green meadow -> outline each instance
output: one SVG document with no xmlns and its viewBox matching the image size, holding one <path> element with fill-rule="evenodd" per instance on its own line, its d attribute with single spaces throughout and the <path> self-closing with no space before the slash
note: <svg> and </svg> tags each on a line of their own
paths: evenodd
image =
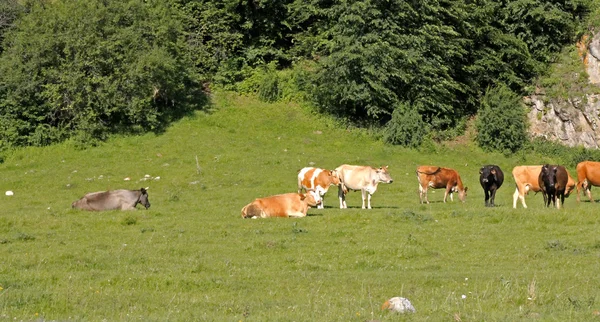
<svg viewBox="0 0 600 322">
<path fill-rule="evenodd" d="M 252 98 L 216 93 L 210 110 L 185 117 L 161 133 L 130 137 L 116 137 L 99 146 L 81 150 L 71 142 L 43 148 L 22 148 L 7 155 L 0 167 L 0 321 L 388 321 L 600 321 L 600 204 L 577 202 L 574 195 L 565 200 L 564 209 L 544 208 L 541 194 L 526 196 L 529 209 L 511 208 L 515 185 L 510 171 L 517 165 L 559 162 L 551 157 L 522 154 L 511 156 L 484 152 L 468 140 L 445 144 L 429 144 L 418 150 L 385 145 L 367 130 L 349 128 L 293 103 L 264 103 Z M 372 200 L 373 210 L 361 210 L 360 192 L 350 192 L 347 209 L 339 209 L 336 186 L 325 196 L 325 209 L 310 209 L 308 217 L 296 219 L 241 219 L 240 209 L 257 197 L 296 191 L 296 171 L 308 165 L 332 169 L 343 163 L 378 166 L 387 165 L 395 182 L 380 185 Z M 71 209 L 71 203 L 89 192 L 111 189 L 137 189 L 148 186 L 151 209 L 126 212 L 85 212 Z M 456 168 L 469 189 L 466 202 L 442 202 L 444 191 L 429 192 L 430 204 L 420 205 L 415 168 L 427 164 Z M 497 164 L 504 170 L 505 181 L 496 197 L 497 208 L 486 208 L 477 173 L 483 164 Z M 384 301 L 395 296 L 407 297 L 418 311 L 414 314 L 402 315 L 380 309 Z"/>
</svg>

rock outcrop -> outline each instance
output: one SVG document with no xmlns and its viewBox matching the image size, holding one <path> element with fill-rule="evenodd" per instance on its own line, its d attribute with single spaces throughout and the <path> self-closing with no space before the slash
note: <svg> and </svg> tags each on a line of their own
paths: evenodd
<svg viewBox="0 0 600 322">
<path fill-rule="evenodd" d="M 543 137 L 549 140 L 561 143 L 568 146 L 582 146 L 595 149 L 600 147 L 600 94 L 588 94 L 582 97 L 571 97 L 567 99 L 549 98 L 542 93 L 538 93 L 524 99 L 525 104 L 529 107 L 528 117 L 530 124 L 530 134 L 534 137 Z M 597 33 L 589 44 L 584 54 L 584 59 L 590 83 L 600 84 L 600 33 Z"/>
</svg>

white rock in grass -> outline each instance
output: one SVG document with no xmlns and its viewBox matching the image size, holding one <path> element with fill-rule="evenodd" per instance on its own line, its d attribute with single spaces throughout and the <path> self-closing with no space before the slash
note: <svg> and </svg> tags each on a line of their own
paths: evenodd
<svg viewBox="0 0 600 322">
<path fill-rule="evenodd" d="M 388 309 L 395 312 L 402 313 L 415 313 L 416 311 L 415 309 L 409 300 L 405 298 L 401 297 L 393 297 L 385 302 L 382 306 L 382 310 L 384 309 Z"/>
<path fill-rule="evenodd" d="M 130 181 L 131 180 L 130 177 L 126 177 L 125 179 L 124 177 L 124 181 Z"/>
<path fill-rule="evenodd" d="M 5 192 L 6 197 L 7 196 L 13 196 L 14 195 L 13 191 L 9 191 L 11 190 Z"/>
</svg>

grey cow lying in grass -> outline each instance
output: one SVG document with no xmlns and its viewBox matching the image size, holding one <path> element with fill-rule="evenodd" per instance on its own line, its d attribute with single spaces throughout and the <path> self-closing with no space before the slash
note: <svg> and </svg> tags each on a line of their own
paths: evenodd
<svg viewBox="0 0 600 322">
<path fill-rule="evenodd" d="M 147 190 L 143 188 L 139 190 L 112 190 L 89 193 L 80 199 L 72 203 L 72 208 L 93 211 L 116 210 L 136 210 L 136 205 L 140 202 L 147 210 L 150 206 Z"/>
</svg>

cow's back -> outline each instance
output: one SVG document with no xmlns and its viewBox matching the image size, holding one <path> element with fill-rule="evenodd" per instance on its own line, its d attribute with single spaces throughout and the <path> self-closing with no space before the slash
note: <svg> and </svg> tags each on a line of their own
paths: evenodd
<svg viewBox="0 0 600 322">
<path fill-rule="evenodd" d="M 340 166 L 335 169 L 339 177 L 342 184 L 346 187 L 355 190 L 361 190 L 365 185 L 365 183 L 369 182 L 372 175 L 372 171 L 376 171 L 372 167 L 368 166 L 361 166 L 349 165 L 345 164 Z"/>
<path fill-rule="evenodd" d="M 542 165 L 538 165 L 534 166 L 517 166 L 513 168 L 512 173 L 517 187 L 521 193 L 525 193 L 521 190 L 528 186 L 530 191 L 539 192 L 540 190 L 540 186 L 538 182 L 541 169 Z"/>
<path fill-rule="evenodd" d="M 577 168 L 577 175 L 579 183 L 586 180 L 591 184 L 595 186 L 600 186 L 600 162 L 590 161 L 583 161 L 578 164 L 576 170 Z"/>
<path fill-rule="evenodd" d="M 302 194 L 296 193 L 288 193 L 261 198 L 257 198 L 253 202 L 242 209 L 242 217 L 248 218 L 257 217 L 267 218 L 270 217 L 288 217 L 292 216 L 297 217 L 305 216 L 308 206 L 306 199 L 302 200 Z"/>
<path fill-rule="evenodd" d="M 100 191 L 86 194 L 84 197 L 74 203 L 73 208 L 96 211 L 126 209 L 130 209 L 134 208 L 139 197 L 139 191 L 133 190 L 112 190 L 110 191 Z"/>
</svg>

